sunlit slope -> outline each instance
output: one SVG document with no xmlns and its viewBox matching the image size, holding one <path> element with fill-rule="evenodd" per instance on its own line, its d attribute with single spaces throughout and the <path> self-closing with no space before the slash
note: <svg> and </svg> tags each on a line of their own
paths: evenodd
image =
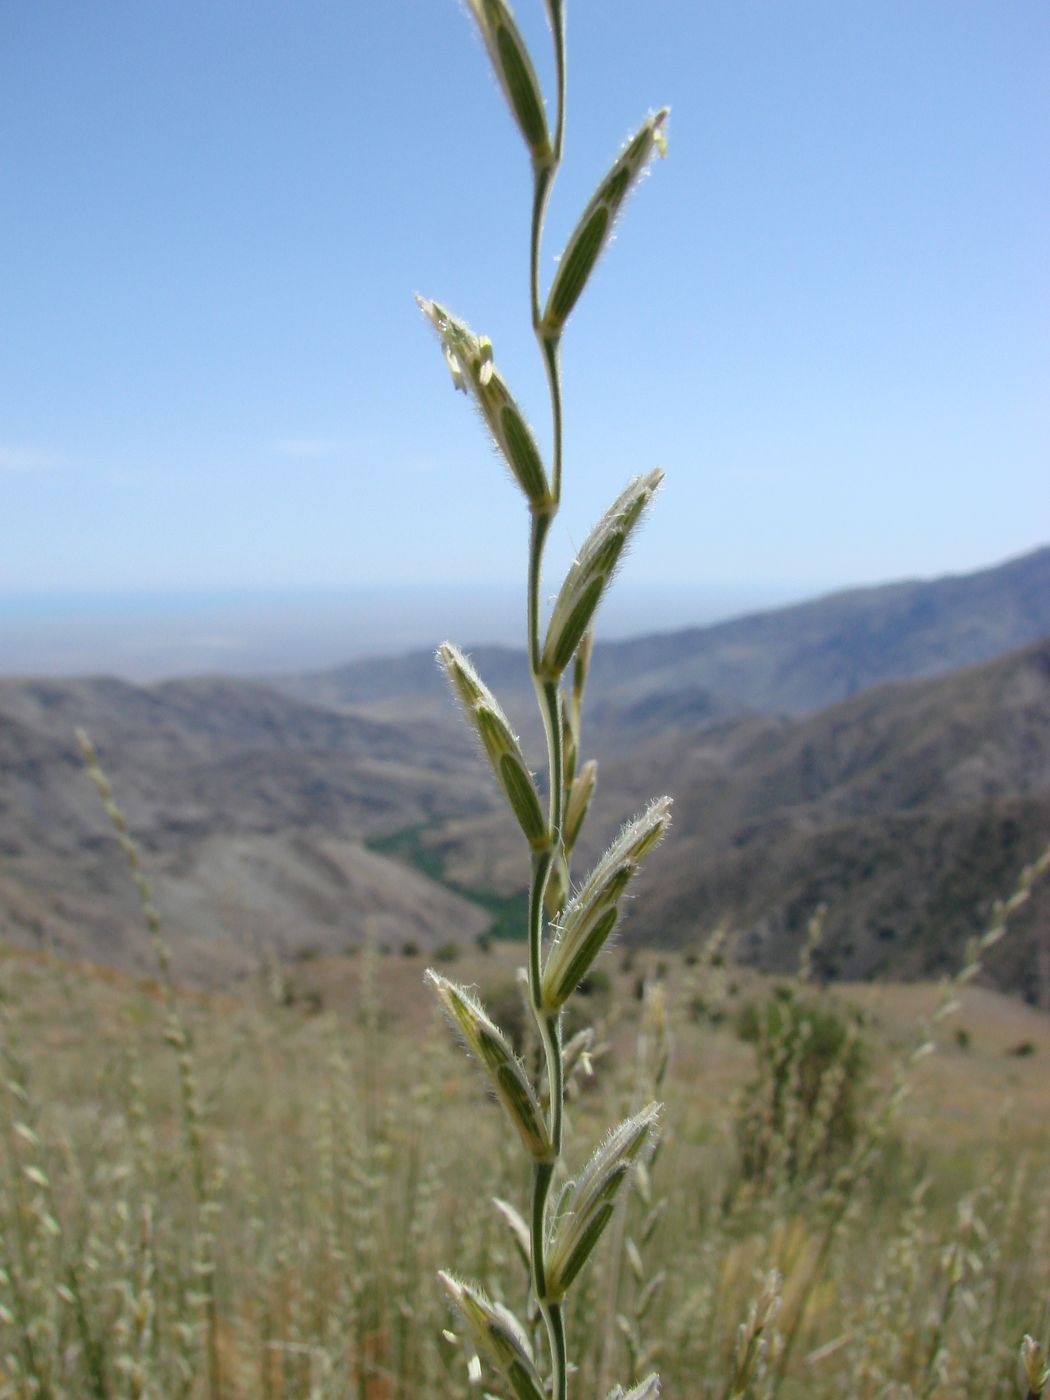
<svg viewBox="0 0 1050 1400">
<path fill-rule="evenodd" d="M 608 752 L 600 769 L 596 830 L 608 838 L 638 792 L 676 792 L 675 828 L 648 873 L 644 915 L 628 919 L 623 936 L 630 941 L 693 945 L 722 920 L 731 924 L 738 955 L 766 967 L 792 967 L 809 918 L 820 903 L 828 905 L 827 929 L 817 965 L 824 974 L 842 978 L 929 975 L 958 967 L 966 940 L 989 920 L 995 896 L 1010 894 L 1022 866 L 1050 842 L 1050 639 L 997 660 L 937 678 L 877 687 L 811 715 L 793 719 L 747 716 L 714 727 L 680 728 L 651 739 L 627 757 Z M 1000 983 L 1047 1005 L 1050 1000 L 1050 900 L 1038 889 L 1009 943 L 990 962 Z M 467 883 L 506 883 L 515 878 L 502 828 L 485 819 L 450 820 L 432 839 L 452 876 Z"/>
<path fill-rule="evenodd" d="M 676 793 L 675 831 L 649 873 L 644 918 L 626 920 L 625 939 L 691 945 L 722 919 L 733 924 L 737 955 L 766 967 L 790 967 L 812 909 L 829 905 L 820 970 L 835 977 L 924 976 L 958 964 L 964 942 L 1050 836 L 1050 663 L 1046 640 L 972 667 L 949 669 L 957 659 L 1050 624 L 1050 550 L 975 576 L 855 592 L 701 631 L 598 647 L 593 682 L 596 715 L 583 744 L 601 760 L 591 849 L 579 852 L 577 874 L 646 793 Z M 0 932 L 19 942 L 134 966 L 142 957 L 133 895 L 74 743 L 75 725 L 89 729 L 144 851 L 183 974 L 220 981 L 256 965 L 260 952 L 333 951 L 359 945 L 369 924 L 385 946 L 467 944 L 492 925 L 493 913 L 469 897 L 474 890 L 509 897 L 524 886 L 518 842 L 428 653 L 269 684 L 218 677 L 140 687 L 109 679 L 0 681 Z M 1046 898 L 1040 893 L 991 967 L 1000 984 L 1041 1003 L 1050 999 Z M 480 647 L 477 664 L 520 724 L 527 753 L 533 753 L 535 712 L 523 658 L 513 651 Z M 401 832 L 411 839 L 369 849 Z"/>
</svg>

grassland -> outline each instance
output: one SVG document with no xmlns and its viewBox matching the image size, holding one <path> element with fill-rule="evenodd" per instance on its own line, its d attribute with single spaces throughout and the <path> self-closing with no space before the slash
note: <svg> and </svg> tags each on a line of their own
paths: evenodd
<svg viewBox="0 0 1050 1400">
<path fill-rule="evenodd" d="M 240 996 L 179 992 L 176 1021 L 160 985 L 6 948 L 1 959 L 5 1073 L 0 1249 L 0 1396 L 356 1397 L 361 1400 L 472 1396 L 463 1345 L 442 1335 L 452 1324 L 433 1276 L 450 1254 L 524 1310 L 525 1276 L 513 1236 L 487 1198 L 521 1192 L 516 1150 L 475 1076 L 436 1021 L 421 983 L 422 960 L 364 950 L 354 957 L 312 960 L 253 982 Z M 607 1048 L 569 1101 L 568 1130 L 583 1145 L 644 1089 L 654 1043 L 637 990 L 662 977 L 674 1050 L 665 1082 L 670 1134 L 579 1286 L 579 1372 L 571 1383 L 574 1400 L 603 1395 L 631 1369 L 630 1336 L 639 1311 L 657 1344 L 666 1397 L 991 1397 L 1017 1394 L 1016 1353 L 1023 1332 L 1038 1331 L 1050 1292 L 1050 1020 L 983 988 L 966 988 L 960 1009 L 940 1024 L 941 1047 L 903 1070 L 939 997 L 932 986 L 837 988 L 833 1000 L 799 987 L 791 997 L 828 1005 L 864 1044 L 870 1073 L 857 1084 L 859 1127 L 849 1149 L 792 1171 L 765 1060 L 735 1032 L 741 1006 L 766 1004 L 774 985 L 758 976 L 673 958 L 614 953 L 586 1002 Z M 772 1268 L 781 1274 L 779 1311 L 758 1340 L 767 1348 L 745 1391 L 733 1390 L 738 1333 Z M 455 972 L 510 1014 L 518 947 L 462 951 Z M 738 1125 L 744 1105 L 757 1106 L 772 1146 L 764 1174 L 744 1178 Z M 634 1252 L 661 1283 L 643 1300 L 634 1285 Z M 884 1108 L 903 1075 L 909 1090 L 893 1117 Z"/>
</svg>

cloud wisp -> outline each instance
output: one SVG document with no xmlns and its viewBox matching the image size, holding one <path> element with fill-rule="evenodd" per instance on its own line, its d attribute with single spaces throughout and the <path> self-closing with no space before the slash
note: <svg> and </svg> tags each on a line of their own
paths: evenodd
<svg viewBox="0 0 1050 1400">
<path fill-rule="evenodd" d="M 55 465 L 55 458 L 45 451 L 25 445 L 0 443 L 0 472 L 19 473 L 26 473 L 47 470 Z"/>
</svg>

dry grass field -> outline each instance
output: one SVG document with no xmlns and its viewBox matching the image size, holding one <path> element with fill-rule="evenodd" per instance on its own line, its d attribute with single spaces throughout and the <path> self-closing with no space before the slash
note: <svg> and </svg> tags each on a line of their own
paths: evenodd
<svg viewBox="0 0 1050 1400">
<path fill-rule="evenodd" d="M 442 1334 L 454 1326 L 434 1277 L 448 1258 L 524 1309 L 527 1279 L 514 1239 L 489 1198 L 521 1203 L 527 1185 L 502 1119 L 435 1014 L 422 983 L 423 959 L 364 949 L 353 957 L 311 958 L 225 993 L 166 992 L 160 983 L 6 948 L 1 959 L 5 1070 L 0 1298 L 0 1396 L 470 1397 L 469 1347 Z M 932 985 L 793 986 L 728 966 L 614 949 L 583 999 L 598 1032 L 593 1074 L 573 1084 L 566 1124 L 577 1157 L 611 1119 L 647 1093 L 663 1031 L 651 987 L 665 988 L 670 1059 L 665 1140 L 578 1285 L 574 1400 L 606 1395 L 613 1381 L 658 1363 L 667 1396 L 991 1397 L 1017 1394 L 1017 1350 L 1024 1332 L 1039 1332 L 1050 1291 L 1050 1020 L 1013 1000 L 972 985 L 937 1027 L 938 1050 L 908 1063 L 943 995 Z M 852 1031 L 822 1064 L 824 1090 L 807 1099 L 804 1051 L 776 1032 L 742 1039 L 747 1007 L 817 1006 Z M 520 947 L 498 944 L 453 955 L 455 975 L 512 1022 Z M 865 1049 L 852 1086 L 852 1129 L 837 1142 L 835 1077 L 854 1041 Z M 750 1337 L 752 1362 L 743 1390 L 733 1386 Z M 645 1294 L 635 1277 L 661 1280 Z"/>
</svg>

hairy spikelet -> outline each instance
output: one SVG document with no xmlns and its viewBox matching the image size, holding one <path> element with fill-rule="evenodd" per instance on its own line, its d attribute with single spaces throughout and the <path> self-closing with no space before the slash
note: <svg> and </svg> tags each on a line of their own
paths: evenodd
<svg viewBox="0 0 1050 1400">
<path fill-rule="evenodd" d="M 559 334 L 574 307 L 611 236 L 620 210 L 628 194 L 645 170 L 654 152 L 666 154 L 666 138 L 663 132 L 669 110 L 665 108 L 647 118 L 626 144 L 595 192 L 582 214 L 561 258 L 543 317 L 543 327 L 548 333 Z"/>
</svg>

